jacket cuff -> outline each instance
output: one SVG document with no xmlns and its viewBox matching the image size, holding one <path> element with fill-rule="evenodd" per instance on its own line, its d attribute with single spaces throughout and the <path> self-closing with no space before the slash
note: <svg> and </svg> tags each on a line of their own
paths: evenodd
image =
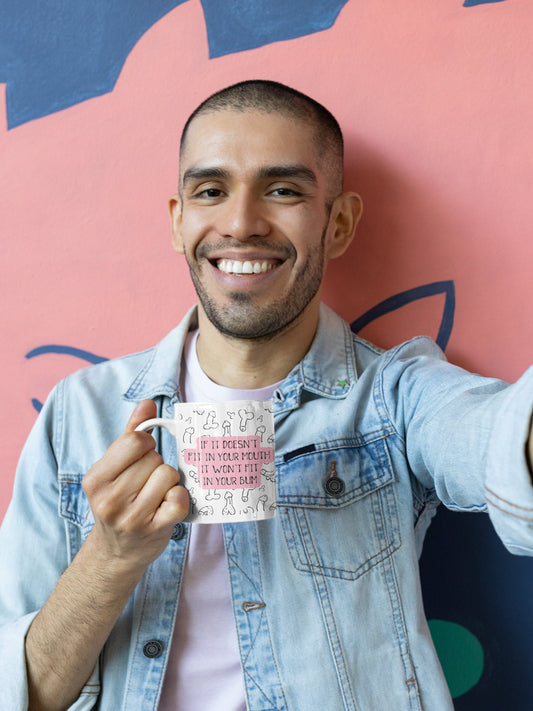
<svg viewBox="0 0 533 711">
<path fill-rule="evenodd" d="M 13 622 L 3 625 L 0 629 L 0 658 L 2 662 L 0 666 L 0 686 L 2 693 L 3 708 L 19 711 L 27 711 L 29 702 L 25 650 L 25 639 L 30 626 L 38 613 L 33 612 Z M 70 706 L 68 711 L 89 711 L 95 707 L 100 691 L 99 669 L 97 664 L 88 681 L 82 690 L 77 700 Z"/>
</svg>

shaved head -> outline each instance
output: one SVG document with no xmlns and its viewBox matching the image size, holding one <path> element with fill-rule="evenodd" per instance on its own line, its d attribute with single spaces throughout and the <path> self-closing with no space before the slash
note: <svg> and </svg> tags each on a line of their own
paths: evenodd
<svg viewBox="0 0 533 711">
<path fill-rule="evenodd" d="M 342 191 L 343 171 L 343 136 L 337 120 L 324 106 L 306 95 L 281 83 L 265 80 L 249 80 L 232 85 L 213 94 L 200 104 L 188 119 L 182 133 L 180 145 L 180 157 L 186 149 L 187 137 L 189 126 L 198 116 L 221 111 L 257 111 L 265 113 L 279 113 L 312 126 L 314 148 L 318 162 L 327 177 L 328 189 L 328 202 L 332 202 Z"/>
</svg>

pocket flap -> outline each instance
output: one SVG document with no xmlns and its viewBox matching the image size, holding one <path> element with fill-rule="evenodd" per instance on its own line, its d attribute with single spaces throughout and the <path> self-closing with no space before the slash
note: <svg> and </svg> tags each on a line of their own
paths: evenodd
<svg viewBox="0 0 533 711">
<path fill-rule="evenodd" d="M 361 440 L 354 439 L 334 442 L 311 444 L 283 454 L 277 461 L 277 486 L 278 506 L 341 507 L 367 495 L 392 482 L 393 475 L 388 453 L 383 439 L 361 443 Z M 336 476 L 340 482 L 336 487 L 327 487 L 326 483 L 329 477 Z M 337 490 L 336 493 L 329 493 L 327 488 Z"/>
</svg>

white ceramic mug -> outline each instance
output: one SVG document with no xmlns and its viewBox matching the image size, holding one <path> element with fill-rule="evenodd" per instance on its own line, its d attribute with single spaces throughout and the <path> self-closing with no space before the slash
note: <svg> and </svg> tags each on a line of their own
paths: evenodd
<svg viewBox="0 0 533 711">
<path fill-rule="evenodd" d="M 202 523 L 219 523 L 267 519 L 275 516 L 276 508 L 274 430 L 272 403 L 268 401 L 244 401 L 209 403 L 177 403 L 174 408 L 174 419 L 154 418 L 141 423 L 136 429 L 146 431 L 158 426 L 165 428 L 176 438 L 180 482 L 188 490 L 191 501 L 190 513 L 184 521 Z"/>
</svg>

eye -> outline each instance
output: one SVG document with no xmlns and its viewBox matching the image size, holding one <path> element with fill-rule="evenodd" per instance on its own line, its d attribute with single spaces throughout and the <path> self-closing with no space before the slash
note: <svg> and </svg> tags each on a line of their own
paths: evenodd
<svg viewBox="0 0 533 711">
<path fill-rule="evenodd" d="M 199 196 L 203 196 L 209 198 L 215 198 L 219 197 L 222 193 L 223 192 L 219 189 L 215 188 L 207 188 L 207 189 L 200 191 L 197 195 Z"/>
<path fill-rule="evenodd" d="M 282 186 L 274 188 L 271 192 L 271 194 L 276 197 L 299 197 L 303 194 L 298 191 L 287 187 Z"/>
</svg>

